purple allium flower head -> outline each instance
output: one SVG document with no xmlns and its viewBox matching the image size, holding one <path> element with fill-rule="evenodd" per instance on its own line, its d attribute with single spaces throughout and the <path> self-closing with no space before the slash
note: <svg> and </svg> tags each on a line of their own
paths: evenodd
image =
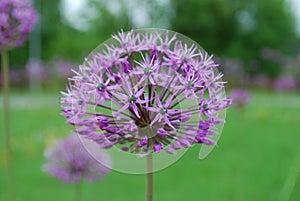
<svg viewBox="0 0 300 201">
<path fill-rule="evenodd" d="M 233 105 L 239 108 L 243 108 L 244 106 L 248 104 L 251 99 L 251 95 L 247 90 L 243 89 L 235 89 L 231 91 L 230 96 L 230 97 L 232 100 Z"/>
<path fill-rule="evenodd" d="M 294 90 L 297 88 L 298 84 L 297 80 L 296 79 L 296 78 L 291 75 L 282 75 L 275 79 L 275 80 L 273 84 L 274 88 L 279 91 Z"/>
<path fill-rule="evenodd" d="M 48 161 L 43 167 L 43 170 L 52 176 L 58 178 L 64 182 L 69 183 L 75 183 L 81 180 L 85 179 L 89 181 L 96 181 L 102 178 L 105 174 L 109 173 L 110 169 L 102 165 L 102 162 L 109 163 L 109 159 L 108 155 L 104 154 L 97 149 L 97 154 L 90 155 L 90 154 L 83 145 L 78 136 L 71 134 L 67 138 L 58 140 L 53 147 L 46 149 L 45 156 Z M 85 138 L 81 140 L 86 140 Z"/>
<path fill-rule="evenodd" d="M 214 144 L 210 137 L 217 132 L 217 124 L 224 123 L 224 119 L 218 115 L 231 104 L 231 100 L 226 97 L 224 87 L 225 82 L 221 81 L 222 75 L 217 70 L 218 65 L 214 62 L 213 57 L 207 54 L 200 46 L 186 42 L 187 38 L 177 33 L 160 30 L 141 32 L 132 30 L 126 33 L 120 32 L 95 50 L 78 70 L 74 71 L 75 75 L 69 79 L 70 83 L 66 92 L 62 92 L 63 96 L 61 100 L 63 114 L 69 123 L 76 126 L 76 132 L 99 143 L 104 148 L 109 148 L 115 145 L 121 144 L 121 150 L 135 153 L 146 152 L 159 152 L 163 150 L 173 154 L 175 149 L 187 148 L 194 144 L 204 143 L 210 145 Z"/>
<path fill-rule="evenodd" d="M 49 78 L 49 73 L 47 68 L 42 61 L 34 60 L 32 61 L 31 61 L 26 65 L 26 69 L 29 77 L 40 81 L 44 81 Z"/>
<path fill-rule="evenodd" d="M 30 0 L 1 0 L 0 3 L 0 53 L 4 49 L 9 49 L 20 46 L 27 40 L 29 32 L 32 30 L 37 20 L 37 15 L 31 4 Z"/>
</svg>

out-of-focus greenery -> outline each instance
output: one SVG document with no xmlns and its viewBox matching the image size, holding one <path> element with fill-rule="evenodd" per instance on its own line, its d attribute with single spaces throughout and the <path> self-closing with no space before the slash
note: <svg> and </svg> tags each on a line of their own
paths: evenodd
<svg viewBox="0 0 300 201">
<path fill-rule="evenodd" d="M 204 161 L 198 160 L 199 145 L 192 148 L 177 162 L 168 168 L 154 174 L 155 188 L 154 195 L 156 201 L 180 201 L 185 200 L 192 201 L 196 200 L 215 201 L 262 201 L 277 200 L 284 185 L 285 180 L 291 169 L 298 151 L 300 142 L 298 137 L 300 112 L 299 104 L 300 100 L 299 94 L 278 94 L 253 92 L 253 101 L 242 110 L 231 108 L 227 109 L 227 122 L 217 147 Z M 12 141 L 14 157 L 14 168 L 16 183 L 17 200 L 44 201 L 58 200 L 63 201 L 74 200 L 74 186 L 61 183 L 58 179 L 53 178 L 42 172 L 41 167 L 45 161 L 43 154 L 46 147 L 51 145 L 55 139 L 67 136 L 73 127 L 66 125 L 64 117 L 58 115 L 60 111 L 58 103 L 56 105 L 57 95 L 47 94 L 40 96 L 32 96 L 21 93 L 13 93 L 12 98 Z M 83 200 L 124 201 L 143 200 L 145 191 L 145 175 L 128 175 L 113 171 L 101 181 L 93 184 L 84 182 L 83 189 Z M 4 144 L 0 140 L 0 201 L 7 200 L 7 176 L 5 172 Z M 298 180 L 296 188 L 293 192 L 291 200 L 299 200 L 299 190 L 300 180 Z M 4 122 L 2 118 L 0 114 L 0 122 Z"/>
<path fill-rule="evenodd" d="M 174 0 L 176 7 L 177 15 L 172 21 L 172 27 L 177 31 L 185 34 L 193 39 L 203 46 L 205 50 L 218 55 L 242 59 L 246 63 L 245 70 L 250 73 L 265 73 L 272 76 L 280 74 L 280 66 L 272 62 L 261 60 L 260 55 L 261 49 L 266 47 L 282 51 L 287 54 L 294 54 L 296 47 L 299 52 L 299 46 L 295 47 L 297 41 L 296 24 L 295 18 L 285 0 L 270 0 L 266 1 L 256 0 L 241 0 L 237 1 L 233 0 L 187 0 L 183 1 L 179 0 Z M 254 68 L 252 67 L 254 62 L 258 65 Z"/>
<path fill-rule="evenodd" d="M 40 14 L 40 31 L 37 27 L 32 36 L 38 36 L 39 30 L 41 38 L 33 37 L 24 47 L 16 49 L 10 52 L 10 59 L 11 69 L 17 68 L 22 69 L 34 55 L 29 53 L 29 43 L 31 47 L 39 46 L 41 40 L 41 61 L 46 65 L 50 80 L 55 83 L 55 77 L 52 72 L 53 65 L 51 65 L 56 58 L 68 60 L 76 64 L 73 68 L 77 69 L 76 65 L 82 63 L 85 57 L 95 48 L 109 38 L 114 33 L 121 30 L 127 31 L 134 28 L 154 27 L 172 29 L 185 35 L 197 42 L 208 52 L 215 55 L 216 61 L 221 64 L 220 70 L 225 74 L 224 79 L 228 81 L 230 87 L 240 87 L 251 86 L 272 89 L 276 83 L 282 84 L 281 76 L 290 78 L 290 82 L 295 82 L 293 89 L 300 88 L 300 83 L 296 83 L 300 78 L 300 33 L 296 33 L 297 28 L 295 15 L 291 10 L 288 0 L 270 0 L 266 1 L 254 0 L 249 1 L 245 0 L 236 1 L 232 0 L 155 0 L 151 1 L 127 0 L 82 0 L 87 4 L 76 14 L 82 19 L 87 19 L 85 29 L 80 29 L 82 22 L 76 21 L 72 23 L 68 18 L 75 18 L 76 16 L 67 15 L 62 5 L 65 0 L 55 0 L 49 1 L 35 0 L 36 7 Z M 20 84 L 28 83 L 29 78 Z M 89 17 L 89 12 L 93 13 L 93 17 Z M 16 86 L 12 77 L 12 85 Z M 27 88 L 28 84 L 20 86 Z M 53 86 L 47 84 L 47 89 Z"/>
<path fill-rule="evenodd" d="M 296 20 L 286 0 L 269 0 L 267 1 L 255 0 L 248 1 L 244 0 L 237 1 L 233 0 L 170 0 L 163 4 L 158 1 L 145 2 L 135 1 L 136 7 L 129 8 L 125 6 L 130 2 L 123 0 L 117 0 L 113 1 L 120 9 L 117 14 L 112 12 L 108 9 L 108 1 L 98 0 L 91 0 L 87 1 L 97 12 L 97 16 L 89 22 L 90 25 L 88 29 L 84 31 L 77 30 L 69 24 L 62 14 L 61 1 L 57 0 L 46 1 L 40 0 L 35 0 L 39 10 L 40 14 L 42 49 L 42 60 L 48 61 L 54 57 L 58 56 L 78 62 L 82 62 L 84 57 L 90 52 L 99 44 L 121 29 L 128 30 L 132 28 L 142 28 L 142 25 L 138 25 L 134 23 L 136 19 L 143 18 L 139 15 L 133 15 L 134 11 L 140 9 L 143 3 L 146 10 L 140 10 L 140 12 L 147 12 L 148 22 L 144 26 L 157 26 L 160 28 L 169 28 L 184 34 L 196 41 L 201 45 L 210 53 L 223 57 L 238 58 L 245 62 L 244 69 L 249 74 L 263 73 L 272 76 L 278 75 L 282 70 L 281 66 L 277 63 L 265 60 L 260 57 L 260 52 L 262 48 L 269 48 L 277 50 L 291 56 L 296 56 L 295 54 L 300 52 L 299 41 L 299 36 L 296 32 Z M 12 65 L 26 64 L 28 56 L 28 46 L 25 47 L 12 51 L 11 55 Z M 169 20 L 169 24 L 157 23 L 161 20 Z M 82 13 L 84 19 L 84 9 Z"/>
</svg>

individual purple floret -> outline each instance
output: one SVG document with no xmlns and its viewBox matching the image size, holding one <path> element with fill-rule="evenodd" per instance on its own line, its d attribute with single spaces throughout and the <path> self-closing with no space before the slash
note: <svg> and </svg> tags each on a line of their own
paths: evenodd
<svg viewBox="0 0 300 201">
<path fill-rule="evenodd" d="M 105 174 L 109 173 L 110 169 L 102 165 L 102 163 L 108 164 L 110 160 L 107 155 L 97 150 L 96 154 L 91 155 L 85 148 L 77 135 L 72 134 L 67 137 L 68 138 L 57 140 L 53 147 L 46 149 L 45 155 L 47 162 L 43 167 L 44 171 L 52 176 L 57 178 L 67 183 L 76 183 L 81 181 L 85 179 L 89 181 L 96 181 L 101 179 Z"/>
<path fill-rule="evenodd" d="M 295 79 L 296 78 L 290 75 L 282 75 L 275 79 L 274 83 L 273 84 L 274 89 L 278 91 L 282 91 L 295 90 L 298 86 L 298 81 Z"/>
<path fill-rule="evenodd" d="M 1 0 L 0 3 L 0 52 L 5 49 L 10 49 L 16 47 L 22 46 L 25 41 L 27 40 L 29 32 L 32 30 L 37 20 L 37 14 L 33 8 L 29 0 Z"/>
<path fill-rule="evenodd" d="M 232 90 L 230 94 L 230 98 L 232 99 L 232 104 L 237 107 L 240 108 L 242 108 L 249 103 L 251 99 L 251 95 L 247 90 L 243 89 L 236 89 Z"/>
<path fill-rule="evenodd" d="M 204 144 L 211 145 L 216 143 L 210 137 L 218 132 L 216 125 L 225 122 L 219 114 L 231 104 L 231 100 L 226 97 L 224 87 L 225 82 L 221 80 L 222 74 L 217 73 L 217 64 L 213 61 L 213 57 L 209 55 L 197 45 L 189 45 L 176 34 L 165 31 L 159 31 L 137 32 L 133 30 L 127 33 L 121 32 L 113 36 L 110 42 L 104 44 L 81 65 L 73 77 L 69 78 L 70 82 L 66 92 L 62 92 L 61 102 L 63 114 L 66 118 L 68 123 L 76 126 L 75 132 L 95 141 L 104 148 L 109 148 L 115 145 L 124 151 L 139 153 L 159 152 L 165 150 L 169 153 L 174 153 L 175 149 L 187 148 L 195 144 Z"/>
</svg>

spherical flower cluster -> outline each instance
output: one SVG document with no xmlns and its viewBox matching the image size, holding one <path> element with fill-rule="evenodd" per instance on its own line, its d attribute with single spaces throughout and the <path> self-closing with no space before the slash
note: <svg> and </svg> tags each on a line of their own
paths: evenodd
<svg viewBox="0 0 300 201">
<path fill-rule="evenodd" d="M 251 95 L 247 90 L 243 89 L 235 89 L 231 91 L 230 97 L 232 100 L 232 104 L 237 107 L 240 108 L 242 108 L 248 104 L 251 98 Z"/>
<path fill-rule="evenodd" d="M 28 37 L 28 33 L 30 33 L 37 20 L 37 15 L 33 8 L 28 0 L 1 0 L 0 3 L 0 52 L 5 49 L 9 49 L 20 46 L 26 41 Z"/>
<path fill-rule="evenodd" d="M 101 45 L 95 53 L 91 54 L 84 64 L 79 66 L 79 70 L 75 71 L 66 92 L 62 92 L 63 96 L 61 100 L 63 114 L 66 118 L 68 123 L 76 126 L 75 132 L 95 141 L 100 144 L 102 148 L 118 147 L 122 150 L 135 153 L 144 153 L 159 152 L 164 149 L 169 153 L 175 153 L 176 149 L 188 148 L 195 144 L 202 144 L 212 145 L 216 143 L 210 137 L 217 133 L 216 125 L 224 123 L 224 119 L 218 114 L 230 105 L 231 100 L 226 97 L 224 89 L 224 83 L 221 79 L 222 75 L 217 72 L 217 65 L 209 55 L 198 45 L 186 43 L 182 35 L 160 30 L 141 32 L 133 30 L 127 33 L 121 32 L 113 36 L 110 40 Z"/>
<path fill-rule="evenodd" d="M 43 167 L 43 170 L 48 173 L 52 176 L 58 178 L 64 182 L 69 183 L 75 183 L 80 181 L 84 179 L 91 181 L 96 181 L 100 179 L 109 172 L 109 168 L 106 167 L 100 164 L 100 162 L 109 162 L 108 156 L 102 153 L 98 150 L 96 155 L 91 156 L 85 148 L 77 135 L 72 134 L 67 138 L 56 141 L 55 145 L 45 151 L 45 156 L 48 161 Z"/>
</svg>

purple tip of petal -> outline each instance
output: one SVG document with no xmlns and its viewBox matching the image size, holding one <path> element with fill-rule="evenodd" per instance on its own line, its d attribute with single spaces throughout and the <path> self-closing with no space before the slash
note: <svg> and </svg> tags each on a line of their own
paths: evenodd
<svg viewBox="0 0 300 201">
<path fill-rule="evenodd" d="M 191 115 L 187 114 L 181 114 L 180 116 L 179 114 L 178 120 L 182 122 L 185 122 L 190 120 L 191 119 Z"/>
<path fill-rule="evenodd" d="M 167 149 L 166 147 L 166 152 L 170 154 L 176 154 L 175 150 L 173 148 L 169 147 Z"/>
<path fill-rule="evenodd" d="M 123 69 L 125 73 L 128 73 L 132 71 L 133 69 L 131 64 L 126 60 L 125 59 L 122 63 Z"/>
<path fill-rule="evenodd" d="M 145 136 L 143 137 L 138 141 L 137 145 L 138 147 L 142 147 L 148 144 L 148 138 Z"/>
<path fill-rule="evenodd" d="M 182 147 L 182 146 L 179 142 L 175 142 L 173 143 L 172 144 L 172 148 L 176 150 L 177 149 L 181 149 Z"/>
<path fill-rule="evenodd" d="M 159 144 L 155 144 L 153 147 L 155 153 L 159 153 L 164 147 L 162 143 L 160 142 Z"/>
<path fill-rule="evenodd" d="M 113 126 L 106 126 L 101 129 L 107 131 L 111 133 L 116 133 L 118 130 L 118 128 Z"/>
<path fill-rule="evenodd" d="M 203 144 L 210 145 L 215 145 L 216 143 L 216 142 L 208 138 L 204 138 L 201 140 Z"/>
<path fill-rule="evenodd" d="M 150 57 L 151 59 L 154 58 L 154 60 L 157 60 L 159 56 L 159 53 L 157 49 L 152 49 L 150 52 Z"/>
<path fill-rule="evenodd" d="M 127 152 L 129 149 L 129 147 L 128 146 L 124 146 L 120 149 L 123 151 Z"/>
<path fill-rule="evenodd" d="M 210 128 L 210 123 L 206 121 L 202 120 L 201 120 L 199 124 L 199 128 L 202 130 L 206 130 Z"/>
<path fill-rule="evenodd" d="M 116 75 L 113 76 L 115 77 L 113 77 L 115 82 L 117 83 L 121 83 L 121 79 L 120 76 Z"/>
<path fill-rule="evenodd" d="M 157 134 L 162 137 L 163 136 L 167 135 L 167 131 L 162 128 L 160 128 L 157 130 Z"/>
<path fill-rule="evenodd" d="M 183 147 L 188 148 L 192 145 L 191 144 L 187 139 L 182 138 L 180 139 L 179 140 L 180 143 Z"/>
</svg>

